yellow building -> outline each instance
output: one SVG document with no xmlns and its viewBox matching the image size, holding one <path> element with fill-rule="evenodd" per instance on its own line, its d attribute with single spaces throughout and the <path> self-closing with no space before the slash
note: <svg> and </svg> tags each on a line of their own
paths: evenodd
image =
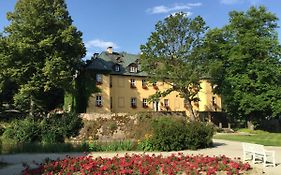
<svg viewBox="0 0 281 175">
<path fill-rule="evenodd" d="M 94 55 L 91 62 L 86 69 L 90 70 L 95 73 L 97 86 L 101 91 L 98 93 L 94 93 L 89 97 L 86 113 L 128 113 L 146 111 L 187 111 L 185 106 L 184 99 L 179 96 L 178 92 L 173 92 L 158 101 L 156 101 L 149 103 L 148 100 L 149 96 L 153 95 L 157 91 L 162 91 L 169 88 L 169 84 L 161 82 L 157 82 L 152 84 L 146 81 L 147 74 L 141 71 L 139 63 L 139 55 L 130 54 L 123 52 L 120 53 L 112 52 L 112 48 L 108 48 L 108 50 L 99 54 Z M 221 111 L 221 97 L 212 93 L 212 85 L 206 80 L 201 80 L 201 89 L 198 94 L 200 101 L 193 105 L 194 109 L 199 112 L 214 111 Z"/>
</svg>

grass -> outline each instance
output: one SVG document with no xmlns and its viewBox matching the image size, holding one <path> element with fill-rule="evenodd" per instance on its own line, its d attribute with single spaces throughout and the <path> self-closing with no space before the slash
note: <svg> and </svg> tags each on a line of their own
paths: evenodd
<svg viewBox="0 0 281 175">
<path fill-rule="evenodd" d="M 247 129 L 241 129 L 237 131 L 239 132 L 243 132 L 247 134 L 218 134 L 213 137 L 216 139 L 230 140 L 233 141 L 246 142 L 260 144 L 267 146 L 281 146 L 281 133 L 271 133 L 264 131 L 259 130 L 253 131 L 251 131 Z"/>
<path fill-rule="evenodd" d="M 32 143 L 12 144 L 4 144 L 2 143 L 1 145 L 0 154 L 7 154 L 26 153 L 50 153 L 61 152 L 59 153 L 68 152 L 84 152 L 88 151 L 88 145 L 85 143 L 78 144 L 64 143 L 54 143 L 50 144 Z"/>
<path fill-rule="evenodd" d="M 114 152 L 112 151 L 129 151 L 136 150 L 137 146 L 136 143 L 129 140 L 126 140 L 122 141 L 100 142 L 84 142 L 75 144 L 69 143 L 54 143 L 50 144 L 32 143 L 28 143 L 14 144 L 4 143 L 0 144 L 0 154 L 7 154 L 26 153 L 53 153 L 58 152 L 62 153 L 67 152 L 88 152 L 93 151 L 97 152 L 108 151 Z"/>
</svg>

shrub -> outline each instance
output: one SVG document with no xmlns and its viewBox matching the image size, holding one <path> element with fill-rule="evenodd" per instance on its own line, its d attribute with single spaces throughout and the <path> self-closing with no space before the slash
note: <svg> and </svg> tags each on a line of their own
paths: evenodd
<svg viewBox="0 0 281 175">
<path fill-rule="evenodd" d="M 150 143 L 146 143 L 149 145 L 152 144 L 152 146 L 153 150 L 166 151 L 172 151 L 182 150 L 187 148 L 187 146 L 185 142 L 186 138 L 186 125 L 184 121 L 179 119 L 165 117 L 161 117 L 163 118 L 156 119 L 152 122 L 153 132 L 153 133 L 150 140 L 149 138 Z"/>
<path fill-rule="evenodd" d="M 10 126 L 7 127 L 3 134 L 3 138 L 7 141 L 7 140 L 17 142 L 29 142 L 40 141 L 41 131 L 40 124 L 39 126 L 38 121 L 32 118 L 26 118 L 22 120 L 17 119 L 11 122 Z"/>
<path fill-rule="evenodd" d="M 214 133 L 214 129 L 212 125 L 206 123 L 198 122 L 194 121 L 196 122 L 191 122 L 187 123 L 186 138 L 186 140 L 187 148 L 192 149 L 204 148 L 208 147 L 212 145 L 212 138 Z"/>
<path fill-rule="evenodd" d="M 62 114 L 54 114 L 47 118 L 41 119 L 35 119 L 30 117 L 20 120 L 15 120 L 11 122 L 10 126 L 7 127 L 3 134 L 3 139 L 9 141 L 13 141 L 17 143 L 30 142 L 39 142 L 48 143 L 63 142 L 64 138 L 68 138 L 68 137 L 77 135 L 82 126 L 83 126 L 82 119 L 77 116 L 77 114 L 69 113 Z"/>
<path fill-rule="evenodd" d="M 70 136 L 74 136 L 78 135 L 79 131 L 83 126 L 82 119 L 79 117 L 74 113 L 64 113 L 62 114 L 54 114 L 47 118 L 44 118 L 41 123 L 42 133 L 42 142 L 45 143 L 63 142 L 65 138 L 69 138 Z"/>
<path fill-rule="evenodd" d="M 187 123 L 181 119 L 166 117 L 161 117 L 163 118 L 154 119 L 151 124 L 153 129 L 152 135 L 146 134 L 145 136 L 139 143 L 138 148 L 145 151 L 152 151 L 156 150 L 161 151 L 176 151 L 186 149 L 195 149 L 208 147 L 212 145 L 212 139 L 214 132 L 214 130 L 212 126 L 208 124 L 199 122 L 193 122 Z"/>
</svg>

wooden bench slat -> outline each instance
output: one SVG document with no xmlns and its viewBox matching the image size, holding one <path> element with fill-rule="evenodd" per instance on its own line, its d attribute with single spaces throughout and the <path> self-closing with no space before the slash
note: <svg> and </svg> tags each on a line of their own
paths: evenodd
<svg viewBox="0 0 281 175">
<path fill-rule="evenodd" d="M 264 150 L 264 145 L 250 143 L 242 142 L 243 152 L 243 160 L 246 161 L 247 155 L 250 155 L 253 162 L 255 165 L 257 157 L 258 158 L 261 158 L 263 163 L 264 163 L 264 166 L 268 165 L 272 165 L 275 166 L 275 151 L 269 151 L 265 149 Z M 268 163 L 267 161 L 269 156 L 270 157 L 272 158 L 272 163 Z"/>
</svg>

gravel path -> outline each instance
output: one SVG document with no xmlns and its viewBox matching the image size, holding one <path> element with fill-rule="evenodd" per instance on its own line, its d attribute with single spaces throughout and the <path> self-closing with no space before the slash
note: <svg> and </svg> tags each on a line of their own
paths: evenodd
<svg viewBox="0 0 281 175">
<path fill-rule="evenodd" d="M 38 163 L 43 162 L 47 158 L 54 160 L 59 158 L 62 159 L 67 155 L 72 156 L 78 156 L 85 155 L 82 153 L 42 153 L 40 154 L 18 154 L 0 155 L 0 161 L 6 162 L 12 164 L 0 170 L 0 175 L 19 175 L 23 168 L 22 163 L 26 163 L 35 168 L 34 161 Z M 242 157 L 242 146 L 240 142 L 229 141 L 214 139 L 214 147 L 200 150 L 192 151 L 191 150 L 179 151 L 185 154 L 202 154 L 211 156 L 216 155 L 225 155 L 232 158 Z M 262 164 L 258 164 L 252 165 L 256 169 L 254 174 L 277 175 L 281 175 L 281 147 L 276 147 L 266 146 L 266 149 L 271 150 L 275 150 L 277 167 L 263 167 Z M 112 157 L 117 154 L 121 156 L 125 154 L 125 152 L 96 152 L 91 155 L 97 157 L 101 156 L 102 157 Z M 170 155 L 172 153 L 178 153 L 176 152 L 147 152 L 147 154 L 161 154 L 164 156 Z M 141 154 L 144 152 L 126 152 L 130 154 L 137 153 Z"/>
</svg>

